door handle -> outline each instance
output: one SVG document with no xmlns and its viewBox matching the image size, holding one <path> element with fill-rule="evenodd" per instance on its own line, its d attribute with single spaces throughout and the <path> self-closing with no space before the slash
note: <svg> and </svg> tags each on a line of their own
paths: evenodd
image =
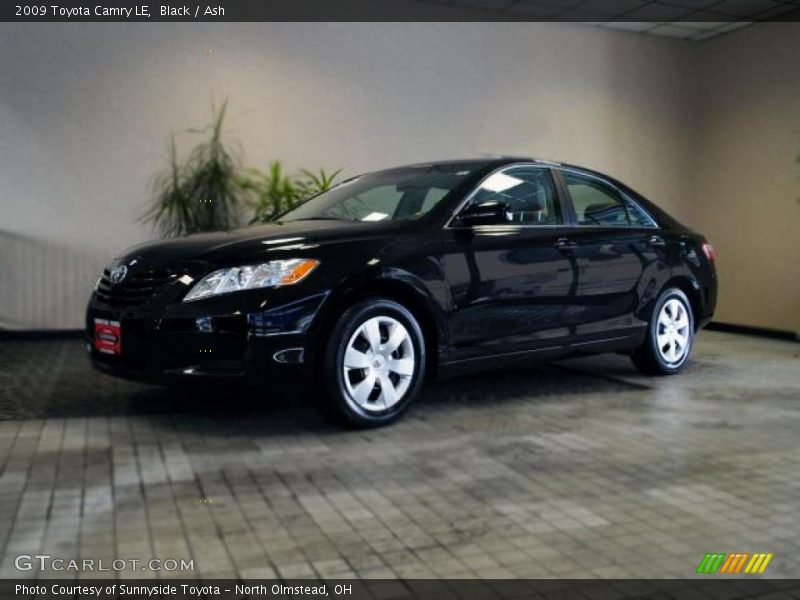
<svg viewBox="0 0 800 600">
<path fill-rule="evenodd" d="M 650 246 L 657 247 L 663 247 L 666 245 L 666 241 L 662 237 L 654 235 L 649 238 L 648 243 Z"/>
<path fill-rule="evenodd" d="M 557 239 L 554 246 L 560 250 L 568 250 L 576 248 L 577 244 L 568 238 L 563 237 Z"/>
</svg>

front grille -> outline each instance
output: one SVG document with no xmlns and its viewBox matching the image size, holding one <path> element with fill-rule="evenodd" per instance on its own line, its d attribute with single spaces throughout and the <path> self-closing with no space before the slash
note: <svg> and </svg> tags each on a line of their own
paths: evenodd
<svg viewBox="0 0 800 600">
<path fill-rule="evenodd" d="M 110 271 L 106 269 L 97 285 L 96 292 L 96 299 L 100 302 L 109 306 L 119 307 L 138 306 L 145 304 L 153 298 L 175 275 L 166 269 L 131 269 L 124 280 L 114 285 L 110 280 Z"/>
</svg>

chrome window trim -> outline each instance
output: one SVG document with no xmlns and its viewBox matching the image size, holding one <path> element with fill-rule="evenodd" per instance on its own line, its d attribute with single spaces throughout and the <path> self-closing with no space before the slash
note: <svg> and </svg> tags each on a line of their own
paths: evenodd
<svg viewBox="0 0 800 600">
<path fill-rule="evenodd" d="M 491 224 L 475 226 L 471 225 L 453 226 L 452 224 L 462 210 L 474 197 L 480 190 L 485 181 L 496 174 L 512 168 L 527 167 L 534 167 L 549 171 L 551 176 L 556 193 L 556 198 L 559 203 L 559 208 L 564 208 L 560 206 L 560 197 L 558 191 L 558 185 L 553 176 L 552 169 L 557 168 L 556 163 L 548 163 L 532 161 L 523 161 L 525 162 L 512 163 L 503 165 L 493 170 L 481 179 L 471 192 L 466 196 L 452 212 L 443 229 L 448 230 L 475 229 L 475 227 L 488 228 L 495 228 L 499 227 L 506 228 L 510 227 L 523 228 L 563 228 L 571 226 L 564 221 L 564 214 L 561 215 L 562 223 L 556 225 L 550 224 L 546 225 L 524 224 L 515 225 L 511 222 L 504 224 Z"/>
<path fill-rule="evenodd" d="M 503 165 L 493 170 L 485 176 L 451 213 L 443 229 L 448 230 L 473 229 L 477 227 L 486 228 L 508 227 L 527 228 L 580 228 L 647 229 L 661 230 L 661 227 L 649 212 L 625 192 L 604 177 L 589 173 L 578 168 L 566 167 L 558 163 L 553 163 L 542 161 L 526 161 Z M 517 224 L 491 224 L 476 226 L 469 225 L 453 226 L 453 222 L 466 205 L 472 200 L 486 180 L 496 174 L 512 168 L 535 167 L 550 170 L 552 175 L 552 171 L 567 172 L 595 180 L 611 188 L 625 200 L 631 203 L 646 216 L 650 223 L 645 225 L 597 225 L 572 223 L 567 223 L 562 213 L 562 223 L 555 225 Z M 569 197 L 565 199 L 571 203 L 573 199 Z M 556 186 L 558 195 L 558 186 Z"/>
<path fill-rule="evenodd" d="M 629 202 L 639 209 L 649 220 L 651 224 L 643 225 L 603 225 L 581 224 L 576 221 L 573 227 L 586 228 L 594 227 L 599 228 L 632 229 L 642 228 L 649 229 L 661 229 L 657 222 L 648 211 L 626 193 L 611 182 L 602 177 L 576 169 L 567 167 L 556 167 L 560 171 L 573 173 L 580 176 L 595 180 L 609 187 L 619 194 L 623 199 Z M 563 188 L 567 188 L 566 181 Z M 572 202 L 571 195 L 568 201 Z"/>
</svg>

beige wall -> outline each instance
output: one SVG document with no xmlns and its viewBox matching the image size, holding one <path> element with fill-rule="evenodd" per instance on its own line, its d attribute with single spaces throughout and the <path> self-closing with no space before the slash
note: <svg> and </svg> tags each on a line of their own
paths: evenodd
<svg viewBox="0 0 800 600">
<path fill-rule="evenodd" d="M 698 95 L 701 101 L 695 149 L 696 194 L 690 220 L 707 235 L 717 249 L 720 282 L 717 321 L 800 332 L 800 165 L 797 161 L 800 154 L 800 23 L 771 23 L 755 25 L 698 46 Z"/>
<path fill-rule="evenodd" d="M 249 163 L 264 165 L 268 158 L 281 158 L 291 167 L 342 167 L 350 173 L 413 161 L 491 153 L 520 153 L 584 164 L 619 177 L 690 225 L 706 230 L 719 248 L 723 284 L 721 314 L 727 321 L 797 329 L 797 312 L 784 290 L 769 288 L 782 310 L 755 303 L 743 313 L 728 260 L 737 255 L 723 232 L 738 230 L 749 205 L 738 201 L 724 218 L 706 210 L 701 199 L 720 197 L 704 164 L 723 164 L 727 142 L 716 124 L 748 107 L 723 94 L 726 111 L 718 116 L 709 102 L 700 111 L 701 94 L 713 95 L 709 81 L 697 89 L 698 68 L 724 85 L 736 84 L 721 48 L 747 34 L 747 30 L 700 44 L 568 24 L 521 23 L 295 24 L 0 24 L 0 265 L 0 328 L 79 328 L 89 288 L 101 267 L 124 247 L 153 236 L 151 230 L 135 221 L 146 205 L 152 175 L 164 165 L 167 133 L 207 122 L 211 99 L 229 98 L 229 134 L 240 141 Z M 772 116 L 777 133 L 758 146 L 783 144 L 772 156 L 783 156 L 781 192 L 770 186 L 769 217 L 758 216 L 760 223 L 789 227 L 777 206 L 791 188 L 796 220 L 796 180 L 785 180 L 791 167 L 785 153 L 796 149 L 797 121 L 790 141 L 779 118 Z M 773 81 L 760 97 L 760 107 L 779 100 L 788 88 L 776 67 Z M 757 76 L 759 62 L 772 60 L 758 53 L 747 61 Z M 708 150 L 700 152 L 701 123 L 710 136 Z M 755 261 L 748 267 L 750 279 L 765 274 Z M 798 78 L 787 65 L 784 75 L 797 88 Z M 795 265 L 795 254 L 782 254 L 783 266 Z"/>
<path fill-rule="evenodd" d="M 571 160 L 612 173 L 652 196 L 680 216 L 688 216 L 690 191 L 681 175 L 687 167 L 687 142 L 683 133 L 690 109 L 682 84 L 690 56 L 688 44 L 567 24 L 483 23 L 445 24 L 80 24 L 0 24 L 0 279 L 0 326 L 16 328 L 79 328 L 88 292 L 99 270 L 120 250 L 153 234 L 135 221 L 145 206 L 152 174 L 165 164 L 165 144 L 168 132 L 207 122 L 212 97 L 230 99 L 230 135 L 240 140 L 249 161 L 263 165 L 268 158 L 281 158 L 291 166 L 342 168 L 351 173 L 412 161 L 473 155 L 485 152 L 520 153 Z"/>
</svg>

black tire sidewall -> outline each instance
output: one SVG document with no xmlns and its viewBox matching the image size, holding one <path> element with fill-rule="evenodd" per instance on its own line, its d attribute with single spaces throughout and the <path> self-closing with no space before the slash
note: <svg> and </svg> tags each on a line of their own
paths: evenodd
<svg viewBox="0 0 800 600">
<path fill-rule="evenodd" d="M 695 333 L 694 327 L 695 323 L 692 307 L 686 294 L 681 290 L 677 288 L 671 288 L 662 293 L 655 306 L 649 327 L 649 348 L 651 353 L 652 359 L 656 364 L 659 369 L 665 373 L 675 373 L 683 369 L 689 359 L 693 349 Z M 681 361 L 676 364 L 671 364 L 666 362 L 661 355 L 657 340 L 658 321 L 658 317 L 662 309 L 666 302 L 674 298 L 680 300 L 689 317 L 689 330 L 690 330 L 688 347 Z"/>
<path fill-rule="evenodd" d="M 358 303 L 347 310 L 335 325 L 327 344 L 324 359 L 324 372 L 327 401 L 332 403 L 336 414 L 344 419 L 348 424 L 358 426 L 376 426 L 390 423 L 397 419 L 407 408 L 418 393 L 424 378 L 426 358 L 422 329 L 411 312 L 399 303 L 383 298 L 375 298 Z M 384 411 L 372 413 L 348 402 L 343 372 L 341 367 L 348 342 L 355 331 L 364 321 L 377 316 L 389 316 L 401 322 L 409 332 L 415 353 L 415 365 L 411 384 L 402 399 L 390 408 Z"/>
</svg>

